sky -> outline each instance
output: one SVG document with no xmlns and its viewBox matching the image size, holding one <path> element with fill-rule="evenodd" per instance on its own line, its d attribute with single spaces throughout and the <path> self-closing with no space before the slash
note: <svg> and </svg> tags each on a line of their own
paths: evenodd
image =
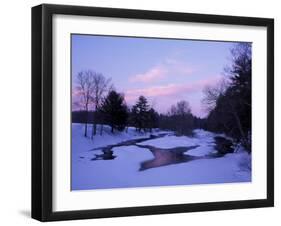
<svg viewBox="0 0 281 226">
<path fill-rule="evenodd" d="M 107 78 L 111 78 L 116 91 L 123 93 L 127 104 L 131 107 L 140 95 L 144 95 L 148 100 L 150 105 L 156 110 L 161 113 L 165 113 L 170 109 L 171 105 L 175 104 L 179 101 L 184 100 L 189 102 L 193 114 L 202 118 L 207 114 L 201 102 L 203 95 L 202 89 L 206 86 L 212 86 L 219 82 L 225 75 L 222 73 L 225 66 L 230 64 L 230 49 L 234 46 L 234 42 L 203 41 L 195 40 L 183 40 L 169 39 L 147 38 L 123 37 L 112 36 L 78 35 L 72 34 L 72 85 L 74 90 L 77 83 L 77 75 L 80 71 L 91 70 L 101 73 Z"/>
</svg>

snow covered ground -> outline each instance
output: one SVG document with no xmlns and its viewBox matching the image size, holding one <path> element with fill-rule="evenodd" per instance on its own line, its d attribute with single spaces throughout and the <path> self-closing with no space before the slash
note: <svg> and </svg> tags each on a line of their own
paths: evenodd
<svg viewBox="0 0 281 226">
<path fill-rule="evenodd" d="M 93 140 L 83 137 L 83 130 L 84 128 L 82 124 L 72 124 L 72 190 L 100 189 L 105 188 L 117 188 L 172 185 L 184 185 L 214 183 L 247 182 L 251 182 L 251 156 L 246 153 L 241 146 L 237 152 L 218 158 L 203 158 L 208 154 L 216 152 L 214 148 L 214 138 L 217 134 L 202 130 L 194 130 L 195 137 L 179 136 L 175 136 L 172 132 L 154 131 L 154 135 L 166 133 L 164 137 L 157 138 L 138 143 L 140 145 L 147 145 L 164 149 L 179 147 L 199 146 L 188 151 L 185 153 L 192 156 L 203 157 L 195 160 L 153 168 L 141 171 L 139 171 L 141 162 L 153 159 L 155 157 L 149 149 L 134 145 L 115 147 L 112 149 L 116 158 L 112 160 L 92 160 L 96 154 L 102 154 L 101 149 L 95 150 L 91 150 L 93 149 L 134 139 L 143 138 L 149 138 L 151 134 L 147 133 L 138 134 L 134 128 L 129 128 L 128 132 L 117 132 L 114 134 L 110 134 L 110 128 L 106 127 L 103 136 L 97 135 Z"/>
</svg>

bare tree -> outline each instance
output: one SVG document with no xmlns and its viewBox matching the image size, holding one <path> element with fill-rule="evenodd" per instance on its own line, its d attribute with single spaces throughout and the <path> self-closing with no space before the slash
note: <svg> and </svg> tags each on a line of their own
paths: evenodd
<svg viewBox="0 0 281 226">
<path fill-rule="evenodd" d="M 228 82 L 224 79 L 220 80 L 215 86 L 208 86 L 204 87 L 203 92 L 204 96 L 202 100 L 202 104 L 203 104 L 205 111 L 209 113 L 211 111 L 216 107 L 216 103 L 220 95 L 223 95 L 227 89 L 228 85 Z"/>
<path fill-rule="evenodd" d="M 77 86 L 76 88 L 81 99 L 81 102 L 83 106 L 83 108 L 86 114 L 85 117 L 85 125 L 84 136 L 87 137 L 87 133 L 88 115 L 89 107 L 93 91 L 94 91 L 94 82 L 91 71 L 82 71 L 77 74 Z"/>
<path fill-rule="evenodd" d="M 179 101 L 177 104 L 177 108 L 176 106 L 177 111 L 177 115 L 181 115 L 183 116 L 187 114 L 190 114 L 191 113 L 191 109 L 189 103 L 187 101 L 181 100 L 183 101 Z"/>
<path fill-rule="evenodd" d="M 166 122 L 170 125 L 167 126 L 169 127 L 176 131 L 180 134 L 182 135 L 185 134 L 192 134 L 193 122 L 193 117 L 192 115 L 190 106 L 188 102 L 184 100 L 177 102 L 176 105 L 172 105 L 168 113 L 169 120 Z"/>
<path fill-rule="evenodd" d="M 97 123 L 98 111 L 103 98 L 105 93 L 109 90 L 112 89 L 112 85 L 110 85 L 111 81 L 111 79 L 107 79 L 102 75 L 104 74 L 93 72 L 92 70 L 93 83 L 93 87 L 92 100 L 94 105 L 95 111 L 93 122 L 92 132 L 91 137 L 93 140 L 93 136 L 96 135 Z M 101 122 L 101 126 L 100 133 L 102 135 L 103 128 L 103 124 Z"/>
<path fill-rule="evenodd" d="M 207 125 L 209 129 L 219 132 L 223 132 L 242 143 L 245 148 L 249 151 L 251 151 L 251 122 L 252 124 L 251 115 L 251 80 L 252 70 L 251 43 L 237 43 L 231 50 L 231 64 L 224 69 L 225 77 L 228 77 L 228 82 L 222 82 L 214 87 L 206 87 L 204 90 L 205 97 L 202 101 L 208 111 Z"/>
</svg>

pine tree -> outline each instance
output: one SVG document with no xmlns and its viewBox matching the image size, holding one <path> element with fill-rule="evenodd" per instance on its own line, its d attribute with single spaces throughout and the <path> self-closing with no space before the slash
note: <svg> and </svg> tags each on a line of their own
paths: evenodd
<svg viewBox="0 0 281 226">
<path fill-rule="evenodd" d="M 145 127 L 149 128 L 150 132 L 152 132 L 152 128 L 154 128 L 158 127 L 158 120 L 159 116 L 157 112 L 152 108 L 150 108 L 148 112 L 148 115 L 147 126 Z"/>
<path fill-rule="evenodd" d="M 140 96 L 137 102 L 132 108 L 132 120 L 134 125 L 139 131 L 139 133 L 142 129 L 145 130 L 147 123 L 149 119 L 149 113 L 148 113 L 150 109 L 148 103 L 147 99 L 143 96 Z"/>
<path fill-rule="evenodd" d="M 111 127 L 111 132 L 113 133 L 115 128 L 116 129 L 120 131 L 124 130 L 126 126 L 128 117 L 128 110 L 126 104 L 125 104 L 123 95 L 120 94 L 115 91 L 110 91 L 107 96 L 103 101 L 100 110 L 102 116 L 105 123 L 110 125 Z"/>
<path fill-rule="evenodd" d="M 251 44 L 247 43 L 240 43 L 235 45 L 231 51 L 232 61 L 230 66 L 225 69 L 226 74 L 230 78 L 228 83 L 220 94 L 214 98 L 215 102 L 214 108 L 209 113 L 207 120 L 208 129 L 218 132 L 223 132 L 242 143 L 246 149 L 250 152 L 251 150 L 251 116 L 252 112 L 251 107 L 251 85 L 252 63 L 252 55 Z M 208 99 L 214 99 L 212 97 Z M 209 92 L 208 96 L 209 94 L 213 92 Z"/>
</svg>

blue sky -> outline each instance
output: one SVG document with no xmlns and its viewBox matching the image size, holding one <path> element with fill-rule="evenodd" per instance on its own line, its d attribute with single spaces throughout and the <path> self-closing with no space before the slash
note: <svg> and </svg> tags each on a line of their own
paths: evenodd
<svg viewBox="0 0 281 226">
<path fill-rule="evenodd" d="M 223 78 L 223 68 L 229 63 L 230 51 L 235 42 L 226 42 L 204 41 L 185 40 L 144 38 L 85 35 L 72 35 L 72 75 L 73 87 L 75 87 L 77 73 L 84 70 L 92 70 L 102 73 L 106 78 L 111 78 L 116 90 L 125 94 L 125 99 L 129 106 L 133 104 L 140 94 L 147 97 L 151 105 L 158 111 L 163 113 L 167 112 L 171 105 L 181 100 L 185 100 L 189 102 L 191 106 L 193 114 L 202 117 L 207 114 L 203 109 L 201 102 L 203 96 L 202 89 L 207 85 L 213 85 Z"/>
</svg>

